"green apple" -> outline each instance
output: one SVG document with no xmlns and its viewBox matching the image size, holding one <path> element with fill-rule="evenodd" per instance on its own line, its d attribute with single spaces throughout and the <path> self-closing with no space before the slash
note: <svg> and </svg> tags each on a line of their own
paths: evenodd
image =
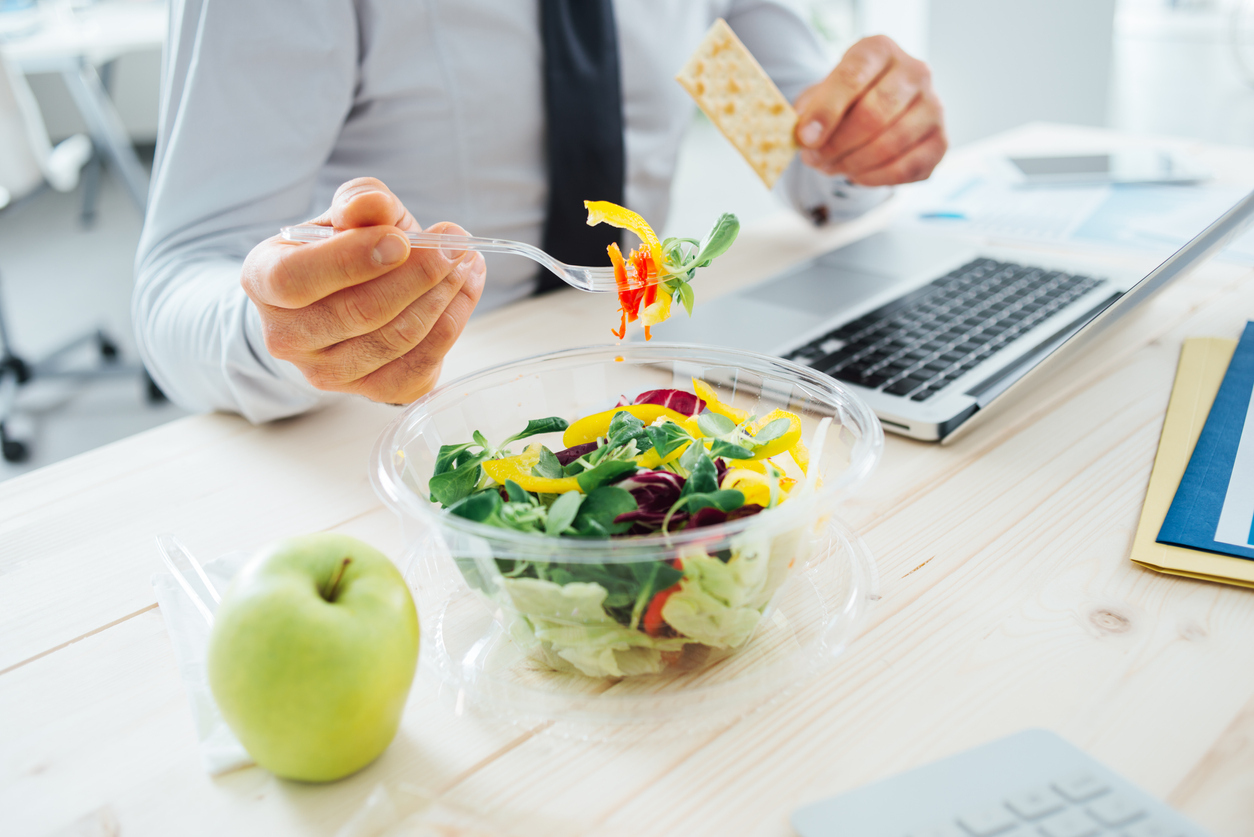
<svg viewBox="0 0 1254 837">
<path fill-rule="evenodd" d="M 380 755 L 395 737 L 418 658 L 419 625 L 412 597 L 400 573 L 384 554 L 356 539 L 330 532 L 289 538 L 269 546 L 253 557 L 230 584 L 216 613 L 208 651 L 209 685 L 226 722 L 257 763 L 281 777 L 314 782 L 335 780 L 359 770 Z"/>
</svg>

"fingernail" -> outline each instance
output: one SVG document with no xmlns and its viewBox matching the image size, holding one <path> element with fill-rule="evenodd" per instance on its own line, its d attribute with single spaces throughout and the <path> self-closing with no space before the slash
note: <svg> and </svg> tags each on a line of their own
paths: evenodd
<svg viewBox="0 0 1254 837">
<path fill-rule="evenodd" d="M 451 245 L 446 245 L 440 249 L 442 253 L 450 262 L 456 262 L 462 258 L 467 251 L 463 249 L 458 249 Z"/>
<path fill-rule="evenodd" d="M 398 263 L 406 257 L 408 248 L 407 242 L 398 235 L 390 232 L 378 242 L 372 254 L 373 258 L 378 264 L 387 265 Z"/>
<path fill-rule="evenodd" d="M 813 146 L 821 139 L 823 132 L 823 124 L 817 120 L 812 120 L 801 128 L 797 135 L 802 145 Z"/>
</svg>

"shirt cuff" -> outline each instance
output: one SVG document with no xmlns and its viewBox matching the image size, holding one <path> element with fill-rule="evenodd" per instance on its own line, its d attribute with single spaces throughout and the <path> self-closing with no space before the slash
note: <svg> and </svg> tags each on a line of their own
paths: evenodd
<svg viewBox="0 0 1254 837">
<path fill-rule="evenodd" d="M 798 156 L 794 158 L 781 177 L 776 189 L 781 190 L 785 198 L 816 225 L 820 226 L 830 222 L 855 218 L 884 202 L 894 193 L 892 187 L 869 187 L 853 184 L 844 175 L 826 175 L 803 164 Z"/>
</svg>

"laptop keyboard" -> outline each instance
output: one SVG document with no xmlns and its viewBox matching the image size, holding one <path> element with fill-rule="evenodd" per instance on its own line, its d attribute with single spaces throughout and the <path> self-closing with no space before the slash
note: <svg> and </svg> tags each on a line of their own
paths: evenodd
<svg viewBox="0 0 1254 837">
<path fill-rule="evenodd" d="M 793 827 L 800 837 L 1062 837 L 1208 837 L 1205 832 L 1160 801 L 1056 735 L 1043 730 L 1027 730 L 801 808 L 792 814 Z"/>
<path fill-rule="evenodd" d="M 1094 288 L 1102 279 L 980 258 L 789 353 L 786 357 L 846 382 L 923 402 L 1006 345 Z"/>
</svg>

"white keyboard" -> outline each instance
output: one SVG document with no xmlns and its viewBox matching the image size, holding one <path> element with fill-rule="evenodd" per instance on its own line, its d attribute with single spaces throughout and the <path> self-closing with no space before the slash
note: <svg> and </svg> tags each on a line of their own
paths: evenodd
<svg viewBox="0 0 1254 837">
<path fill-rule="evenodd" d="M 792 816 L 792 825 L 800 837 L 1210 837 L 1202 829 L 1053 733 L 1031 729 L 798 810 Z"/>
</svg>

